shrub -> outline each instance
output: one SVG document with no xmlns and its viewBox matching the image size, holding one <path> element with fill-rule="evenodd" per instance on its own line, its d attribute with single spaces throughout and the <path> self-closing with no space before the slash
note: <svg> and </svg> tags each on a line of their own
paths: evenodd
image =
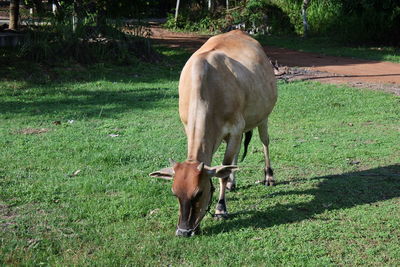
<svg viewBox="0 0 400 267">
<path fill-rule="evenodd" d="M 319 36 L 326 36 L 339 39 L 343 41 L 361 43 L 369 42 L 378 43 L 384 43 L 394 45 L 400 45 L 400 3 L 396 0 L 368 0 L 358 1 L 336 0 L 312 0 L 307 10 L 310 29 L 310 35 Z M 297 34 L 303 34 L 303 28 L 300 9 L 301 10 L 303 0 L 271 0 L 270 2 L 281 10 L 287 15 Z"/>
<path fill-rule="evenodd" d="M 146 60 L 154 60 L 157 56 L 150 44 L 148 28 L 138 24 L 122 24 L 115 21 L 101 28 L 95 26 L 94 21 L 85 21 L 73 32 L 71 23 L 52 20 L 46 25 L 38 26 L 30 25 L 26 32 L 26 37 L 19 49 L 19 56 L 31 60 L 38 62 L 46 62 L 50 63 L 58 61 L 74 60 L 80 63 L 92 63 L 102 61 L 107 61 L 117 63 L 130 63 L 135 62 L 139 58 Z"/>
<path fill-rule="evenodd" d="M 176 22 L 173 14 L 168 14 L 166 24 L 165 22 L 163 26 L 170 29 L 182 29 L 180 30 L 195 32 L 195 31 L 202 32 L 206 31 L 209 32 L 216 32 L 220 31 L 224 27 L 226 27 L 226 23 L 222 15 L 214 16 L 213 14 L 209 14 L 205 11 L 197 10 L 194 14 L 190 13 L 195 11 L 183 10 L 179 15 Z"/>
<path fill-rule="evenodd" d="M 281 34 L 293 33 L 294 29 L 289 17 L 284 13 L 285 12 L 270 0 L 249 0 L 236 10 L 233 11 L 232 14 L 234 24 L 245 23 L 247 29 L 255 28 L 262 26 L 268 26 L 268 33 Z"/>
</svg>

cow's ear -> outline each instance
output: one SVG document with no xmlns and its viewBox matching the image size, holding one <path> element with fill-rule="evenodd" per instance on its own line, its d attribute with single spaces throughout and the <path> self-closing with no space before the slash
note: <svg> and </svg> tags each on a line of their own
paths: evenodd
<svg viewBox="0 0 400 267">
<path fill-rule="evenodd" d="M 171 158 L 169 158 L 169 162 L 172 167 L 173 167 L 178 163 Z"/>
<path fill-rule="evenodd" d="M 239 168 L 235 165 L 223 165 L 219 166 L 211 167 L 206 166 L 204 167 L 207 171 L 210 176 L 214 176 L 220 178 L 225 178 L 227 177 L 235 171 L 239 170 Z"/>
<path fill-rule="evenodd" d="M 158 171 L 153 172 L 149 174 L 149 176 L 159 178 L 168 180 L 172 180 L 174 175 L 174 171 L 172 167 L 168 167 L 170 168 L 165 168 Z"/>
</svg>

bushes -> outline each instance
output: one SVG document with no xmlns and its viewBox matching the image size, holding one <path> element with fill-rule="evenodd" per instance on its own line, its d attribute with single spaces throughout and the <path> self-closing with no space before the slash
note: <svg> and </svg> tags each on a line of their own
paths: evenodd
<svg viewBox="0 0 400 267">
<path fill-rule="evenodd" d="M 187 31 L 203 31 L 216 32 L 221 31 L 235 24 L 245 24 L 247 31 L 255 27 L 264 26 L 267 19 L 270 31 L 270 32 L 279 33 L 284 33 L 293 32 L 293 27 L 289 20 L 289 17 L 284 14 L 281 9 L 278 8 L 268 0 L 251 0 L 247 1 L 239 2 L 239 5 L 227 11 L 224 5 L 217 6 L 211 11 L 204 5 L 195 2 L 182 7 L 176 22 L 173 15 L 169 13 L 167 21 L 164 26 L 168 28 L 181 29 Z"/>
<path fill-rule="evenodd" d="M 354 9 L 344 6 L 342 12 L 343 16 L 339 17 L 339 16 L 334 20 L 338 27 L 335 34 L 345 40 L 350 40 L 367 42 L 372 43 L 383 43 L 393 45 L 400 46 L 400 4 L 395 4 L 393 0 L 392 5 L 388 5 L 386 9 L 383 4 L 354 7 Z"/>
<path fill-rule="evenodd" d="M 267 26 L 268 28 L 267 32 L 275 34 L 284 34 L 293 33 L 294 31 L 293 23 L 291 23 L 290 18 L 283 10 L 276 5 L 270 0 L 249 0 L 240 8 L 232 12 L 235 24 L 240 23 L 246 23 L 246 29 L 252 29 L 260 27 Z"/>
<path fill-rule="evenodd" d="M 224 14 L 219 10 L 213 13 L 208 12 L 208 10 L 198 4 L 194 4 L 184 8 L 183 7 L 176 22 L 173 14 L 168 14 L 167 20 L 164 26 L 170 29 L 180 29 L 186 31 L 196 31 L 203 32 L 201 31 L 214 32 L 219 31 L 226 26 L 226 22 L 224 19 Z"/>
<path fill-rule="evenodd" d="M 337 0 L 312 0 L 307 10 L 308 14 L 308 20 L 310 27 L 310 34 L 316 36 L 325 36 L 342 40 L 347 42 L 360 43 L 368 42 L 381 44 L 400 45 L 400 3 L 395 0 L 362 0 L 357 1 Z M 303 28 L 300 13 L 302 0 L 271 0 L 271 3 L 275 5 L 283 11 L 289 18 L 297 34 L 303 34 Z"/>
<path fill-rule="evenodd" d="M 100 30 L 94 23 L 86 22 L 78 27 L 74 33 L 71 24 L 52 20 L 48 25 L 42 26 L 30 26 L 27 31 L 25 40 L 19 49 L 19 56 L 37 62 L 45 62 L 50 63 L 58 61 L 73 60 L 84 64 L 102 61 L 107 61 L 117 63 L 131 63 L 135 61 L 139 58 L 151 60 L 157 55 L 152 49 L 148 38 L 148 33 L 143 26 L 136 24 L 123 25 L 115 22 L 113 26 L 107 25 Z M 127 36 L 122 30 L 131 34 Z"/>
</svg>

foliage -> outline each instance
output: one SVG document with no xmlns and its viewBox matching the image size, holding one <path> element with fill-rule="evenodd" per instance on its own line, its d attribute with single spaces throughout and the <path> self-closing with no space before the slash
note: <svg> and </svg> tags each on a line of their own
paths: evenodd
<svg viewBox="0 0 400 267">
<path fill-rule="evenodd" d="M 179 15 L 176 22 L 173 14 L 168 14 L 167 20 L 163 27 L 170 29 L 179 29 L 184 31 L 193 32 L 207 32 L 207 33 L 220 31 L 226 24 L 223 19 L 215 18 L 209 17 L 211 16 L 206 16 L 201 18 L 197 21 L 192 21 L 187 18 L 184 14 Z"/>
<path fill-rule="evenodd" d="M 294 29 L 290 21 L 288 16 L 278 7 L 270 0 L 250 0 L 244 2 L 239 8 L 232 11 L 231 14 L 234 24 L 245 23 L 246 25 L 246 29 L 268 26 L 268 33 L 272 34 L 293 33 Z"/>
<path fill-rule="evenodd" d="M 359 42 L 384 43 L 392 45 L 400 45 L 400 5 L 398 1 L 394 0 L 383 0 L 385 1 L 373 0 L 354 1 L 338 0 L 329 1 L 323 0 L 312 0 L 307 10 L 310 27 L 310 34 L 316 36 L 327 36 L 337 38 L 348 41 Z M 303 28 L 300 13 L 302 1 L 298 0 L 271 0 L 272 3 L 284 11 L 284 12 L 290 19 L 291 24 L 294 26 L 296 33 L 303 34 Z"/>
<path fill-rule="evenodd" d="M 222 28 L 227 26 L 227 23 L 224 18 L 225 11 L 219 7 L 212 12 L 211 13 L 203 3 L 196 1 L 189 1 L 187 2 L 183 2 L 181 7 L 179 8 L 179 12 L 176 22 L 173 14 L 168 14 L 167 21 L 164 26 L 171 29 L 175 29 L 187 31 L 198 31 L 217 32 L 221 30 Z"/>
<path fill-rule="evenodd" d="M 189 55 L 176 50 L 168 50 L 163 53 L 169 57 L 168 65 L 142 63 L 130 67 L 99 64 L 86 67 L 77 64 L 45 70 L 35 65 L 6 64 L 0 71 L 0 214 L 0 265 L 75 265 L 79 266 L 96 265 L 104 266 L 125 265 L 143 266 L 156 265 L 203 265 L 222 266 L 231 265 L 296 266 L 378 265 L 396 266 L 400 259 L 400 215 L 398 211 L 400 196 L 398 125 L 400 110 L 398 97 L 380 92 L 302 82 L 279 84 L 279 101 L 270 119 L 271 155 L 278 186 L 267 188 L 254 184 L 263 176 L 263 155 L 260 141 L 254 135 L 246 160 L 240 164 L 237 192 L 227 192 L 228 208 L 233 217 L 225 221 L 217 221 L 207 216 L 202 223 L 203 234 L 190 239 L 174 238 L 178 203 L 169 190 L 170 182 L 150 179 L 147 174 L 167 165 L 169 156 L 179 161 L 185 159 L 186 139 L 177 111 L 177 87 L 180 69 Z M 224 152 L 219 149 L 213 163 L 220 164 Z"/>
<path fill-rule="evenodd" d="M 181 29 L 187 31 L 206 31 L 210 32 L 223 31 L 235 24 L 245 24 L 247 29 L 266 25 L 267 22 L 270 27 L 269 33 L 284 33 L 293 32 L 293 28 L 289 21 L 289 18 L 278 8 L 268 0 L 248 0 L 250 1 L 239 2 L 239 5 L 228 11 L 220 4 L 211 11 L 207 9 L 206 5 L 196 2 L 188 3 L 182 6 L 176 23 L 172 14 L 169 15 L 166 23 L 164 26 L 171 29 Z"/>
<path fill-rule="evenodd" d="M 74 33 L 70 20 L 60 22 L 56 19 L 50 20 L 47 25 L 36 26 L 33 24 L 27 28 L 24 41 L 19 48 L 18 56 L 38 62 L 45 62 L 49 63 L 58 61 L 71 60 L 83 63 L 92 63 L 102 61 L 108 61 L 116 63 L 122 63 L 135 62 L 137 58 L 147 60 L 154 60 L 158 57 L 150 44 L 148 28 L 139 23 L 120 23 L 116 21 L 111 24 L 102 25 L 101 30 L 92 19 L 88 18 L 79 25 Z"/>
<path fill-rule="evenodd" d="M 385 0 L 383 1 L 372 0 L 368 1 L 361 1 L 357 4 L 344 1 L 341 13 L 343 18 L 336 17 L 335 23 L 342 29 L 340 33 L 335 33 L 345 39 L 349 39 L 362 40 L 377 43 L 385 43 L 400 46 L 400 3 L 395 0 Z"/>
<path fill-rule="evenodd" d="M 398 46 L 400 42 L 400 3 L 396 0 L 362 0 L 357 1 L 337 0 L 311 0 L 307 12 L 311 36 L 324 36 L 348 42 L 359 43 L 365 42 L 370 43 L 394 45 Z M 236 6 L 227 10 L 221 1 L 216 1 L 217 7 L 210 12 L 207 8 L 205 2 L 189 1 L 181 7 L 177 25 L 176 26 L 171 17 L 168 26 L 177 27 L 183 29 L 202 29 L 222 30 L 233 24 L 244 23 L 249 31 L 262 27 L 268 27 L 267 33 L 280 34 L 295 33 L 299 35 L 303 35 L 303 27 L 301 13 L 303 0 L 249 0 L 235 2 Z"/>
<path fill-rule="evenodd" d="M 79 16 L 86 17 L 88 14 L 93 15 L 100 15 L 106 18 L 135 18 L 137 19 L 150 16 L 151 17 L 156 17 L 163 16 L 174 6 L 175 0 L 151 0 L 153 1 L 137 0 L 133 1 L 127 0 L 107 1 L 105 0 L 57 0 L 45 2 L 42 0 L 24 0 L 26 7 L 34 7 L 40 16 L 47 16 L 51 15 L 50 9 L 47 6 L 48 3 L 53 2 L 57 5 L 57 16 L 61 19 L 71 14 L 73 8 L 75 8 Z"/>
<path fill-rule="evenodd" d="M 129 1 L 117 1 L 112 4 L 108 1 L 80 0 L 74 1 L 70 0 L 56 1 L 57 11 L 53 14 L 48 2 L 40 0 L 26 0 L 26 6 L 35 8 L 34 16 L 25 19 L 23 29 L 25 38 L 18 49 L 17 56 L 37 62 L 53 63 L 59 61 L 69 60 L 87 64 L 96 62 L 135 63 L 138 58 L 150 61 L 157 61 L 159 57 L 152 47 L 149 38 L 151 34 L 149 27 L 138 19 L 134 20 L 122 19 L 124 15 L 133 15 L 133 9 L 140 13 L 145 11 L 151 5 L 145 1 L 136 1 L 130 5 L 130 9 L 126 8 Z M 136 14 L 136 18 L 140 18 L 141 14 Z M 127 13 L 122 12 L 123 8 Z"/>
</svg>

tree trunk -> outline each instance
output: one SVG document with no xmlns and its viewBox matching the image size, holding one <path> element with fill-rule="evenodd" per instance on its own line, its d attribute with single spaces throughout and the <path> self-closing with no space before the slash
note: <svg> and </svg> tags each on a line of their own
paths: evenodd
<svg viewBox="0 0 400 267">
<path fill-rule="evenodd" d="M 178 16 L 179 6 L 180 4 L 180 0 L 177 0 L 176 4 L 175 17 L 175 27 L 177 22 Z"/>
<path fill-rule="evenodd" d="M 11 0 L 10 3 L 10 8 L 9 25 L 9 29 L 12 30 L 18 30 L 19 12 L 19 0 Z"/>
<path fill-rule="evenodd" d="M 309 27 L 307 20 L 307 9 L 309 4 L 311 0 L 303 0 L 302 10 L 302 14 L 303 22 L 304 34 L 303 32 L 304 37 L 308 37 Z"/>
<path fill-rule="evenodd" d="M 55 2 L 54 2 L 51 4 L 53 15 L 55 15 L 57 11 L 57 6 Z"/>
<path fill-rule="evenodd" d="M 45 12 L 45 8 L 44 8 L 42 0 L 32 0 L 33 3 L 36 11 L 39 16 L 43 16 Z"/>
<path fill-rule="evenodd" d="M 77 1 L 75 0 L 73 4 L 72 21 L 72 29 L 75 34 L 78 25 L 78 21 L 77 8 L 78 8 L 77 5 Z"/>
<path fill-rule="evenodd" d="M 97 7 L 96 21 L 96 25 L 101 34 L 104 34 L 106 29 L 107 21 L 106 17 L 105 2 L 100 2 L 99 0 Z"/>
<path fill-rule="evenodd" d="M 56 10 L 60 10 L 61 8 L 61 6 L 58 0 L 53 0 L 53 2 L 56 6 Z"/>
<path fill-rule="evenodd" d="M 226 0 L 226 8 L 228 12 L 229 6 L 229 0 Z"/>
</svg>

